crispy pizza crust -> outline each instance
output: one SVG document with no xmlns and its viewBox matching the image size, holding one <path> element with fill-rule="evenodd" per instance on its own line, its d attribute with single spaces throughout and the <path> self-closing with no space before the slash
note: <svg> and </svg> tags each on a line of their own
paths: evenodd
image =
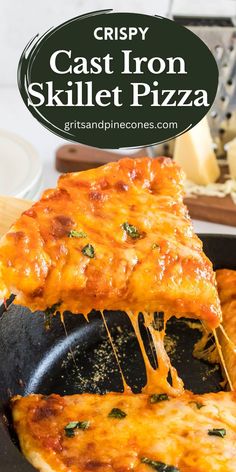
<svg viewBox="0 0 236 472">
<path fill-rule="evenodd" d="M 216 271 L 217 283 L 219 295 L 221 303 L 223 317 L 222 324 L 231 343 L 219 329 L 219 338 L 225 363 L 233 389 L 236 390 L 236 270 L 221 269 Z"/>
<path fill-rule="evenodd" d="M 46 397 L 39 395 L 31 395 L 25 398 L 15 397 L 12 401 L 12 406 L 14 425 L 19 438 L 22 450 L 28 460 L 41 472 L 86 472 L 90 471 L 103 472 L 119 472 L 124 471 L 147 472 L 152 470 L 148 464 L 143 462 L 144 457 L 176 468 L 181 472 L 204 472 L 208 471 L 231 472 L 236 469 L 235 443 L 236 439 L 236 394 L 232 392 L 224 392 L 195 395 L 186 391 L 182 396 L 175 398 L 164 398 L 154 404 L 148 395 L 107 394 L 103 396 L 90 394 L 85 394 L 61 397 L 57 395 Z M 64 427 L 74 421 L 90 421 L 87 430 L 75 429 L 73 437 L 67 437 Z M 122 418 L 108 417 L 113 408 L 117 408 L 127 415 Z M 221 431 L 216 435 L 209 435 L 213 430 Z"/>
<path fill-rule="evenodd" d="M 93 309 L 103 310 L 162 311 L 169 315 L 201 317 L 212 329 L 220 323 L 221 314 L 212 265 L 203 252 L 201 242 L 195 234 L 186 208 L 183 203 L 183 173 L 171 159 L 165 158 L 151 159 L 147 158 L 125 159 L 95 169 L 61 176 L 56 189 L 46 191 L 39 202 L 23 214 L 1 241 L 0 246 L 0 298 L 7 297 L 12 293 L 16 294 L 15 303 L 22 304 L 34 310 L 52 307 L 86 315 Z"/>
</svg>

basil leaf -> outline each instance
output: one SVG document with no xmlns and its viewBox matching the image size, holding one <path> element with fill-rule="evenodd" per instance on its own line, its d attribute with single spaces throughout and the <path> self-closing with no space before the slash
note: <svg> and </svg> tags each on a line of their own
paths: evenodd
<svg viewBox="0 0 236 472">
<path fill-rule="evenodd" d="M 47 308 L 44 313 L 45 324 L 45 328 L 50 330 L 52 317 L 53 316 L 60 306 L 61 304 L 61 302 L 57 302 L 59 303 L 56 303 L 50 307 Z"/>
<path fill-rule="evenodd" d="M 154 404 L 157 403 L 164 401 L 170 400 L 169 399 L 169 398 L 167 394 L 163 393 L 164 394 L 155 394 L 151 395 L 150 399 L 150 403 Z"/>
<path fill-rule="evenodd" d="M 80 422 L 74 421 L 75 422 L 70 422 L 65 426 L 64 430 L 67 437 L 71 437 L 70 438 L 75 436 L 75 430 L 78 429 L 85 430 L 89 428 L 90 422 L 88 421 L 84 421 Z"/>
<path fill-rule="evenodd" d="M 128 415 L 125 412 L 118 408 L 113 408 L 108 415 L 109 419 L 110 418 L 122 419 L 126 417 Z"/>
<path fill-rule="evenodd" d="M 137 239 L 141 237 L 141 235 L 138 230 L 134 225 L 131 225 L 127 222 L 126 222 L 122 224 L 122 227 L 128 235 L 129 236 L 133 239 Z"/>
<path fill-rule="evenodd" d="M 90 258 L 94 258 L 95 256 L 95 252 L 94 247 L 90 244 L 88 244 L 82 248 L 82 253 L 86 256 Z"/>
<path fill-rule="evenodd" d="M 226 432 L 225 428 L 214 428 L 210 430 L 208 430 L 208 435 L 211 436 L 217 436 L 223 438 L 226 436 Z"/>
<path fill-rule="evenodd" d="M 180 472 L 180 470 L 174 466 L 168 465 L 165 464 L 165 463 L 153 460 L 150 459 L 146 457 L 142 457 L 141 460 L 141 462 L 150 466 L 150 467 L 158 472 Z"/>
<path fill-rule="evenodd" d="M 87 236 L 87 234 L 85 232 L 81 231 L 72 230 L 68 233 L 68 237 L 71 238 L 86 238 Z"/>
</svg>

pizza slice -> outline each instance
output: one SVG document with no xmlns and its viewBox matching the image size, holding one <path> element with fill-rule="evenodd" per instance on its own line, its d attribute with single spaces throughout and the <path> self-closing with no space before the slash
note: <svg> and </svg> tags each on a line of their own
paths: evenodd
<svg viewBox="0 0 236 472">
<path fill-rule="evenodd" d="M 110 394 L 103 396 L 88 394 L 61 397 L 57 395 L 46 396 L 34 395 L 24 398 L 18 396 L 12 399 L 12 406 L 14 426 L 19 437 L 21 448 L 27 459 L 41 472 L 86 472 L 90 471 L 103 472 L 119 472 L 123 471 L 148 472 L 154 470 L 158 472 L 204 472 L 208 471 L 229 472 L 236 470 L 236 457 L 235 453 L 236 433 L 236 394 L 232 392 L 211 393 L 202 395 L 195 395 L 186 391 L 181 397 L 171 398 L 166 395 L 136 395 Z"/>
<path fill-rule="evenodd" d="M 219 339 L 221 346 L 225 364 L 232 389 L 236 390 L 236 271 L 227 269 L 216 270 L 217 283 L 219 295 L 221 303 L 223 317 L 221 330 L 219 330 Z"/>
<path fill-rule="evenodd" d="M 93 309 L 156 312 L 164 312 L 167 318 L 173 315 L 201 318 L 212 329 L 220 323 L 221 314 L 212 265 L 203 252 L 201 242 L 195 234 L 186 208 L 183 203 L 183 172 L 168 158 L 151 159 L 147 158 L 125 159 L 95 169 L 61 176 L 56 189 L 46 191 L 39 202 L 23 214 L 1 241 L 0 246 L 0 298 L 7 298 L 12 293 L 16 295 L 15 303 L 26 305 L 32 310 L 68 310 L 86 315 Z"/>
</svg>

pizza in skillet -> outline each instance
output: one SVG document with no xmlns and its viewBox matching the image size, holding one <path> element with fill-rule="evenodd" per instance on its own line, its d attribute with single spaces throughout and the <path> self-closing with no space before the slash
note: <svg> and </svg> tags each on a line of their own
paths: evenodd
<svg viewBox="0 0 236 472">
<path fill-rule="evenodd" d="M 224 392 L 195 395 L 186 391 L 181 397 L 170 398 L 166 395 L 139 395 L 107 394 L 103 396 L 86 394 L 61 397 L 57 395 L 48 396 L 34 395 L 25 398 L 15 397 L 12 401 L 13 420 L 23 452 L 30 462 L 41 472 L 129 472 L 148 472 L 154 470 L 158 472 L 232 472 L 236 470 L 236 392 Z"/>
<path fill-rule="evenodd" d="M 156 312 L 164 312 L 167 318 L 173 315 L 201 318 L 211 329 L 220 324 L 221 314 L 212 265 L 203 252 L 201 242 L 195 234 L 186 208 L 183 203 L 183 173 L 169 158 L 147 159 L 124 159 L 95 169 L 61 176 L 56 189 L 46 191 L 40 200 L 21 216 L 2 239 L 0 245 L 0 298 L 7 298 L 12 293 L 16 295 L 15 302 L 26 306 L 33 310 L 58 309 L 86 315 L 93 309 Z"/>
<path fill-rule="evenodd" d="M 89 171 L 61 176 L 56 189 L 45 192 L 40 201 L 23 214 L 2 240 L 0 246 L 0 296 L 8 297 L 12 293 L 16 295 L 15 303 L 24 304 L 33 310 L 50 308 L 52 312 L 68 310 L 86 315 L 94 308 L 100 310 L 123 310 L 128 313 L 143 353 L 147 374 L 147 384 L 141 395 L 123 394 L 107 394 L 103 396 L 86 394 L 61 397 L 57 395 L 31 395 L 25 398 L 15 397 L 12 401 L 13 420 L 23 453 L 40 472 L 81 472 L 85 471 L 110 472 L 147 472 L 152 469 L 161 472 L 232 472 L 236 467 L 235 445 L 236 441 L 236 397 L 234 392 L 221 392 L 216 394 L 194 395 L 183 390 L 183 384 L 176 371 L 171 365 L 164 347 L 165 324 L 171 315 L 199 318 L 208 330 L 214 330 L 221 322 L 221 312 L 212 265 L 203 252 L 202 244 L 196 235 L 183 202 L 182 172 L 169 158 L 154 159 L 126 159 Z M 153 339 L 157 357 L 156 369 L 151 370 L 137 324 L 139 310 L 144 313 L 145 322 Z"/>
</svg>

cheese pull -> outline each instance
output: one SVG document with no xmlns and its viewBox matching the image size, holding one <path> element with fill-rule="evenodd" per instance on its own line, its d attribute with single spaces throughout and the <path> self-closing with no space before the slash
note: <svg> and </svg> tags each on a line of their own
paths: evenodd
<svg viewBox="0 0 236 472">
<path fill-rule="evenodd" d="M 223 315 L 223 330 L 218 330 L 219 341 L 221 346 L 225 364 L 225 371 L 226 369 L 230 380 L 231 387 L 235 392 L 236 388 L 236 316 L 236 271 L 228 269 L 221 269 L 216 271 L 217 284 Z"/>
<path fill-rule="evenodd" d="M 216 156 L 213 150 L 213 144 L 206 116 L 192 129 L 180 136 L 176 138 L 174 153 L 174 160 L 181 166 L 185 173 L 188 180 L 190 180 L 196 184 L 201 185 L 206 185 L 215 182 L 218 178 L 220 174 L 220 170 L 217 161 Z"/>
</svg>

